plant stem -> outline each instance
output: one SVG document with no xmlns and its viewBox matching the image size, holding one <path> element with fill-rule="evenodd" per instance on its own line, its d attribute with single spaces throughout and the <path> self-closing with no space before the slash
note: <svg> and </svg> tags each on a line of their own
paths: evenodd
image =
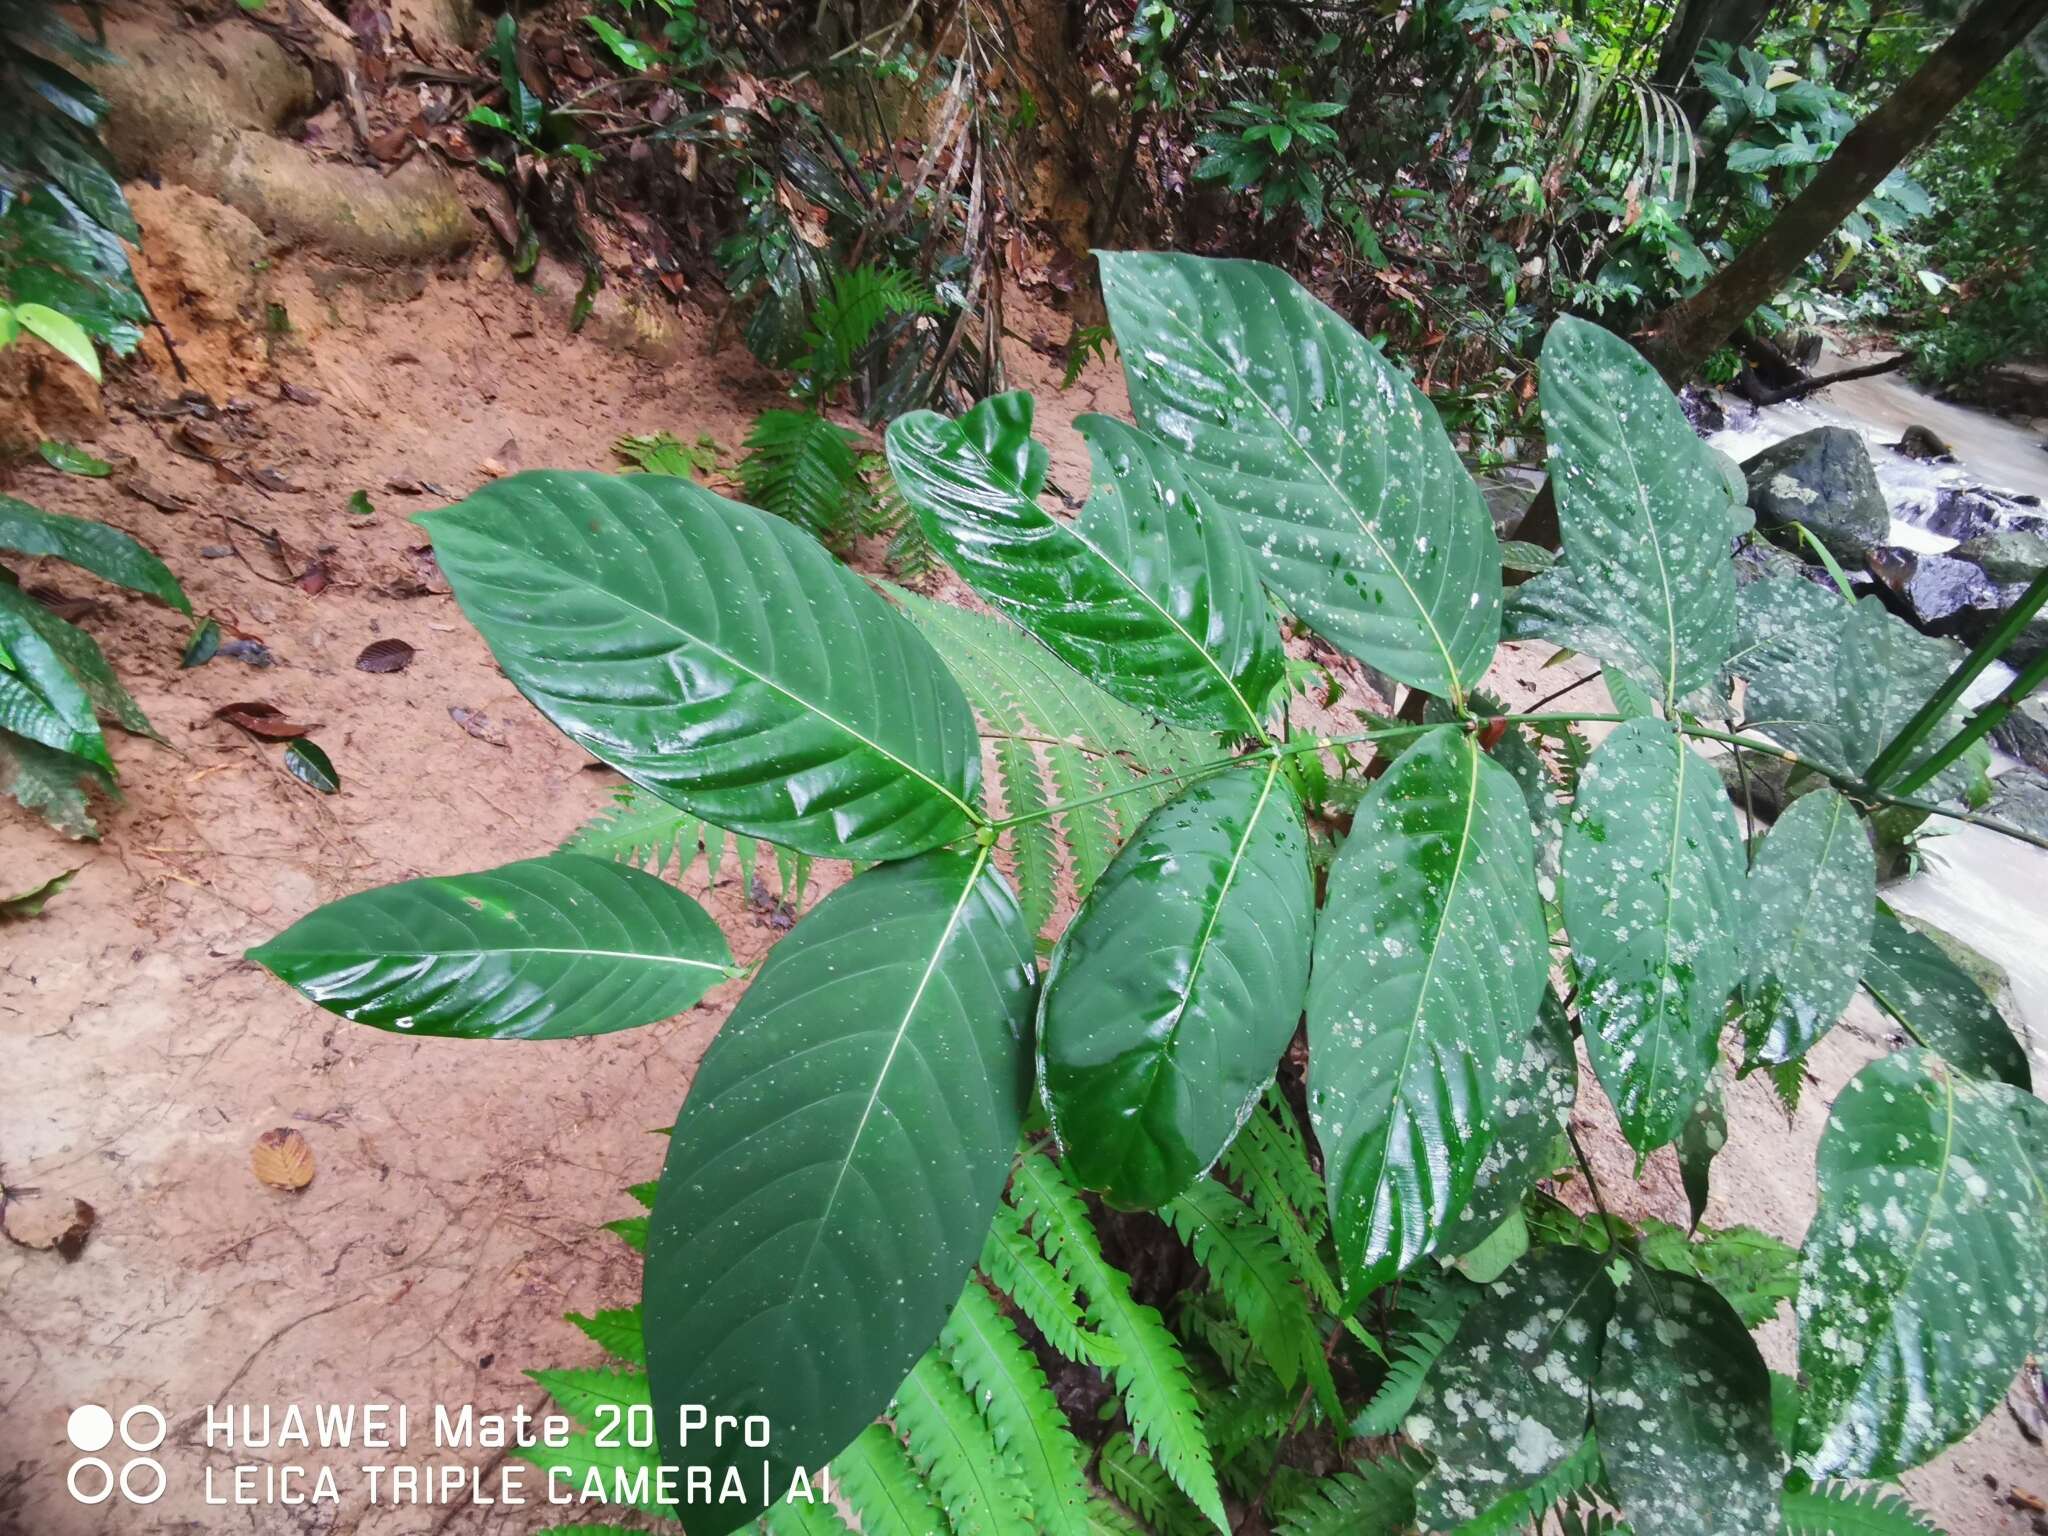
<svg viewBox="0 0 2048 1536">
<path fill-rule="evenodd" d="M 1874 760 L 1866 776 L 1871 783 L 1880 784 L 1905 763 L 1968 688 L 2017 638 L 2023 629 L 2048 600 L 2048 570 L 2038 574 L 2017 603 L 2004 616 L 1999 624 L 1948 678 L 1940 689 L 1913 715 Z M 1900 785 L 1908 792 L 1927 780 L 1921 779 Z"/>
<path fill-rule="evenodd" d="M 1921 788 L 2002 723 L 2016 706 L 2048 679 L 2048 651 L 2030 662 L 1997 697 L 1974 711 L 1964 726 L 1954 737 L 1906 775 L 1898 784 L 1898 792 L 1905 793 Z M 2035 584 L 2048 583 L 2048 571 Z"/>
</svg>

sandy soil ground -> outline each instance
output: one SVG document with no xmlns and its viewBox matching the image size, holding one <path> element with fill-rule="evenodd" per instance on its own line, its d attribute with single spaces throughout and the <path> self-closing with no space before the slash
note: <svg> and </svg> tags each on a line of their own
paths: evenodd
<svg viewBox="0 0 2048 1536">
<path fill-rule="evenodd" d="M 275 466 L 298 490 L 277 495 L 223 482 L 172 444 L 176 426 L 116 410 L 98 446 L 193 506 L 169 515 L 107 483 L 24 469 L 9 489 L 49 508 L 107 518 L 162 550 L 203 610 L 270 648 L 268 670 L 227 658 L 181 672 L 182 620 L 117 595 L 89 622 L 169 743 L 115 742 L 128 794 L 98 845 L 65 843 L 9 808 L 0 813 L 0 884 L 17 890 L 79 863 L 84 868 L 43 918 L 0 932 L 0 1179 L 93 1205 L 99 1219 L 77 1262 L 0 1243 L 0 1531 L 49 1536 L 139 1532 L 530 1533 L 563 1517 L 472 1502 L 368 1508 L 352 1475 L 340 1504 L 217 1506 L 234 1462 L 323 1464 L 319 1455 L 205 1448 L 207 1403 L 398 1403 L 422 1422 L 436 1403 L 500 1412 L 544 1400 L 523 1369 L 596 1360 L 560 1314 L 626 1302 L 638 1288 L 630 1254 L 594 1228 L 636 1209 L 622 1188 L 657 1172 L 659 1140 L 734 989 L 664 1026 L 596 1040 L 500 1046 L 392 1038 L 316 1012 L 239 956 L 316 904 L 370 884 L 540 854 L 605 805 L 614 777 L 593 767 L 516 695 L 444 592 L 423 594 L 408 514 L 519 466 L 610 467 L 613 437 L 660 428 L 733 446 L 776 391 L 735 344 L 660 371 L 578 340 L 507 282 L 458 270 L 437 275 L 409 303 L 354 307 L 278 348 L 272 380 L 248 388 L 251 463 Z M 1761 1084 L 1738 1086 L 1709 1220 L 1751 1222 L 1796 1241 L 1810 1218 L 1813 1151 L 1827 1102 L 1885 1034 L 1862 1008 L 1814 1054 L 1815 1083 L 1789 1123 Z M 2031 1532 L 2048 1467 L 2004 1413 L 1911 1486 L 1956 1536 Z M 148 1510 L 79 1506 L 65 1492 L 67 1412 L 85 1403 L 157 1405 L 169 1418 L 167 1495 Z M 1037 389 L 1060 483 L 1086 485 L 1086 457 L 1067 422 L 1084 409 L 1122 410 L 1121 381 L 1099 367 L 1060 395 L 1055 363 L 1019 342 L 1015 372 Z M 319 728 L 345 787 L 323 799 L 286 775 L 278 751 L 212 719 L 219 705 L 261 699 Z M 286 1195 L 251 1176 L 250 1145 L 276 1125 L 303 1132 L 319 1166 L 310 1188 Z M 728 872 L 714 889 L 689 879 L 745 961 L 780 932 Z M 321 557 L 332 579 L 316 596 L 284 583 L 259 543 L 217 513 L 278 529 L 295 558 Z M 1579 1113 L 1611 1199 L 1630 1171 L 1605 1107 L 1590 1086 Z M 1520 705 L 1570 679 L 1527 648 L 1509 648 L 1496 688 Z M 419 648 L 407 672 L 373 677 L 352 666 L 363 645 L 386 636 Z M 1653 1162 L 1639 1209 L 1670 1217 L 1684 1206 L 1668 1155 Z M 450 709 L 487 714 L 490 740 L 468 733 Z M 361 488 L 378 509 L 365 523 L 346 504 Z M 319 397 L 309 405 L 280 398 L 279 379 Z M 1779 1326 L 1773 1364 L 1789 1366 L 1789 1327 Z"/>
</svg>

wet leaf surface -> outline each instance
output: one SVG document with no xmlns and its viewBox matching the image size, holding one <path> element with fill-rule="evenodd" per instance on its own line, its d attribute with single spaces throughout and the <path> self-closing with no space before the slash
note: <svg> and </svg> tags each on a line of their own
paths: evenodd
<svg viewBox="0 0 2048 1536">
<path fill-rule="evenodd" d="M 338 792 L 340 785 L 339 776 L 326 752 L 311 740 L 293 740 L 287 747 L 284 760 L 286 768 L 294 777 L 320 793 L 331 794 Z"/>
</svg>

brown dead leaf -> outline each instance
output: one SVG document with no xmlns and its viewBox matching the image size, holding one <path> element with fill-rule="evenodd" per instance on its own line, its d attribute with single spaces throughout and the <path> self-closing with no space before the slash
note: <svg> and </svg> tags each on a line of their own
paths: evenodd
<svg viewBox="0 0 2048 1536">
<path fill-rule="evenodd" d="M 162 489 L 140 476 L 130 476 L 121 482 L 125 490 L 130 494 L 163 512 L 173 514 L 182 513 L 190 509 L 190 504 L 185 498 Z"/>
<path fill-rule="evenodd" d="M 486 713 L 463 706 L 451 706 L 448 712 L 451 718 L 471 736 L 488 744 L 503 748 L 510 746 L 502 730 Z"/>
<path fill-rule="evenodd" d="M 330 580 L 330 574 L 325 564 L 317 560 L 296 578 L 296 585 L 307 594 L 316 596 L 326 588 Z"/>
<path fill-rule="evenodd" d="M 264 740 L 288 740 L 307 736 L 319 723 L 299 723 L 288 718 L 275 706 L 263 700 L 226 704 L 215 711 L 216 718 L 236 726 L 251 735 Z"/>
<path fill-rule="evenodd" d="M 174 444 L 188 455 L 217 464 L 233 451 L 233 447 L 224 433 L 200 420 L 188 418 L 180 421 L 173 434 Z"/>
<path fill-rule="evenodd" d="M 318 406 L 321 402 L 321 396 L 316 392 L 288 381 L 281 381 L 280 388 L 282 397 L 289 402 L 304 406 Z"/>
<path fill-rule="evenodd" d="M 400 672 L 409 666 L 416 653 L 415 648 L 403 639 L 387 638 L 372 642 L 359 653 L 355 663 L 357 669 L 365 672 L 383 674 Z"/>
<path fill-rule="evenodd" d="M 310 1184 L 315 1172 L 313 1154 L 305 1137 L 295 1128 L 275 1127 L 260 1135 L 251 1150 L 252 1171 L 260 1181 L 274 1188 L 296 1192 Z"/>
<path fill-rule="evenodd" d="M 251 471 L 247 478 L 260 489 L 273 493 L 299 493 L 300 487 L 281 471 L 270 465 Z"/>
<path fill-rule="evenodd" d="M 80 1199 L 31 1193 L 7 1195 L 0 1202 L 0 1228 L 8 1239 L 23 1247 L 38 1250 L 54 1250 L 67 1262 L 77 1261 L 96 1221 L 95 1207 Z"/>
</svg>

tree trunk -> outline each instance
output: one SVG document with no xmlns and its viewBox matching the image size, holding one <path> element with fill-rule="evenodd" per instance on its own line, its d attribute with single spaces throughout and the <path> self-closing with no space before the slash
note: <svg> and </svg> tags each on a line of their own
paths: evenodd
<svg viewBox="0 0 2048 1536">
<path fill-rule="evenodd" d="M 1979 0 L 1946 41 L 1888 99 L 1853 128 L 1803 192 L 1778 214 L 1765 231 L 1695 295 L 1670 307 L 1649 325 L 1643 348 L 1670 383 L 1680 383 L 1795 274 L 1799 267 L 1887 176 L 1930 137 L 1950 111 L 2048 15 L 2048 0 Z"/>
<path fill-rule="evenodd" d="M 1689 0 L 1667 30 L 1652 82 L 1668 91 L 1679 88 L 1704 42 L 1715 41 L 1738 46 L 1749 42 L 1762 26 L 1772 7 L 1773 0 Z"/>
</svg>

